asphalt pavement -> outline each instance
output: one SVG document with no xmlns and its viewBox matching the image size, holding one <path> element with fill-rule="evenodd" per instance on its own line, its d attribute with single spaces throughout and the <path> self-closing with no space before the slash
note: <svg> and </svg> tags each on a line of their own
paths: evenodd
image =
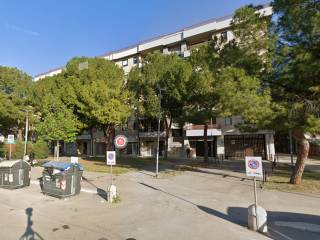
<svg viewBox="0 0 320 240">
<path fill-rule="evenodd" d="M 42 168 L 32 168 L 32 186 L 15 190 L 0 189 L 0 209 L 1 213 L 0 224 L 3 228 L 0 232 L 0 239 L 84 239 L 109 240 L 114 239 L 133 240 L 196 239 L 282 239 L 286 240 L 297 239 L 320 239 L 320 220 L 319 195 L 308 195 L 258 189 L 258 203 L 267 210 L 269 232 L 267 236 L 252 231 L 247 228 L 247 207 L 254 202 L 252 181 L 244 178 L 241 174 L 212 169 L 205 172 L 173 172 L 169 174 L 161 174 L 159 179 L 155 179 L 152 172 L 147 171 L 133 172 L 114 177 L 120 198 L 120 203 L 111 204 L 105 201 L 107 187 L 110 183 L 110 174 L 85 172 L 82 184 L 82 191 L 79 195 L 66 199 L 59 199 L 41 194 L 40 187 L 37 183 L 37 178 L 41 176 Z"/>
</svg>

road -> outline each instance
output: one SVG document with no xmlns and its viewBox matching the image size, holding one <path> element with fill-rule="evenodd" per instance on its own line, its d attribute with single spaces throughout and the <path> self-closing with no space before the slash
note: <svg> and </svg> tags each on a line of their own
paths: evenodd
<svg viewBox="0 0 320 240">
<path fill-rule="evenodd" d="M 162 175 L 160 179 L 152 178 L 152 173 L 145 171 L 128 173 L 116 177 L 116 183 L 121 199 L 120 203 L 110 204 L 105 201 L 103 193 L 110 181 L 110 175 L 101 173 L 84 173 L 85 179 L 82 184 L 85 191 L 79 195 L 65 200 L 58 199 L 40 194 L 40 188 L 36 183 L 26 188 L 14 190 L 0 189 L 0 208 L 1 213 L 0 223 L 1 227 L 0 239 L 16 239 L 33 236 L 37 239 L 58 239 L 133 240 L 196 239 L 283 239 L 287 240 L 296 239 L 320 239 L 319 225 L 320 221 L 319 196 L 294 194 L 258 189 L 259 204 L 268 211 L 269 223 L 269 237 L 249 230 L 246 228 L 247 208 L 253 201 L 252 182 L 239 177 L 226 176 L 213 169 L 211 173 L 187 172 L 176 172 L 172 174 Z M 33 184 L 41 173 L 41 168 L 33 168 L 32 172 Z M 98 187 L 100 195 L 87 192 L 95 192 Z"/>
</svg>

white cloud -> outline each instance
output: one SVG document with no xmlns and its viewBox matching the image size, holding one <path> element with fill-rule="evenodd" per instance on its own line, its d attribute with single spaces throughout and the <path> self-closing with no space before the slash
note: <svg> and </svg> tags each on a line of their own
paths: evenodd
<svg viewBox="0 0 320 240">
<path fill-rule="evenodd" d="M 38 32 L 23 28 L 15 25 L 9 24 L 5 24 L 5 27 L 8 29 L 19 32 L 21 33 L 30 35 L 35 36 L 40 36 L 40 32 L 39 34 Z"/>
</svg>

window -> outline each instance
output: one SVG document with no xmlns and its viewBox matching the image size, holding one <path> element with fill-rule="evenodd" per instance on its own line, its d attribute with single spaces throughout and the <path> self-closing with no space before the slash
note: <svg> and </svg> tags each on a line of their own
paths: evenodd
<svg viewBox="0 0 320 240">
<path fill-rule="evenodd" d="M 122 66 L 128 66 L 128 59 L 124 60 L 122 60 Z"/>
<path fill-rule="evenodd" d="M 137 64 L 138 62 L 138 58 L 139 57 L 135 56 L 133 58 L 133 64 Z"/>
<path fill-rule="evenodd" d="M 222 32 L 220 37 L 222 42 L 226 42 L 228 40 L 227 37 L 227 32 Z"/>
<path fill-rule="evenodd" d="M 225 118 L 225 125 L 228 126 L 232 125 L 232 117 L 229 117 Z"/>
<path fill-rule="evenodd" d="M 183 135 L 183 130 L 181 129 L 172 129 L 172 136 L 175 137 L 182 137 Z"/>
</svg>

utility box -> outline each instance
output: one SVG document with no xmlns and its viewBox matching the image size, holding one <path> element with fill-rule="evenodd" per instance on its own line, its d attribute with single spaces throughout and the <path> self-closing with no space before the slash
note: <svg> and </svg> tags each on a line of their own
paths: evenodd
<svg viewBox="0 0 320 240">
<path fill-rule="evenodd" d="M 31 167 L 29 163 L 25 161 L 21 160 L 12 160 L 10 161 L 1 161 L 0 164 L 0 187 L 4 188 L 13 189 L 25 187 L 30 185 L 30 175 Z"/>
<path fill-rule="evenodd" d="M 75 163 L 71 163 L 57 162 L 52 161 L 47 163 L 42 166 L 44 167 L 41 185 L 42 191 L 45 194 L 56 197 L 60 198 L 64 198 L 72 196 L 80 193 L 81 187 L 81 183 L 83 168 L 80 164 Z"/>
</svg>

